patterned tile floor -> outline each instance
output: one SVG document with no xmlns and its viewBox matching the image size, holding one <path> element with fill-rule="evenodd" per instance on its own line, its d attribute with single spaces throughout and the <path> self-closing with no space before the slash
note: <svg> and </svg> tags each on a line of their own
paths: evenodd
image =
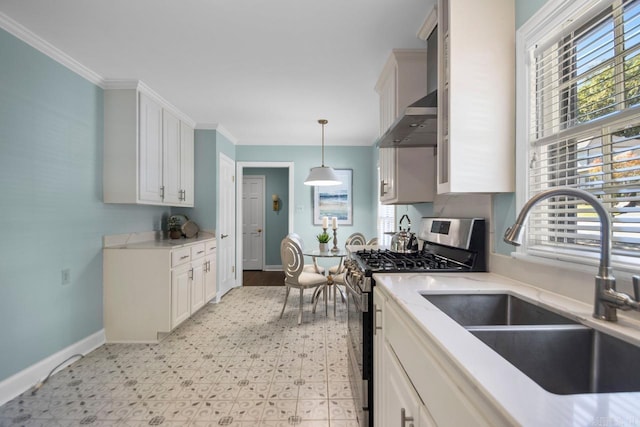
<svg viewBox="0 0 640 427">
<path fill-rule="evenodd" d="M 218 304 L 208 304 L 157 345 L 131 344 L 112 344 L 104 345 L 52 376 L 33 397 L 29 391 L 0 407 L 0 426 L 144 426 L 256 426 L 357 427 L 354 404 L 347 376 L 346 313 L 344 304 L 338 301 L 338 313 L 334 318 L 331 306 L 327 317 L 320 303 L 315 317 L 311 314 L 310 291 L 305 292 L 303 324 L 297 326 L 298 292 L 292 289 L 283 319 L 279 319 L 285 291 L 284 287 L 242 287 L 231 290 Z"/>
</svg>

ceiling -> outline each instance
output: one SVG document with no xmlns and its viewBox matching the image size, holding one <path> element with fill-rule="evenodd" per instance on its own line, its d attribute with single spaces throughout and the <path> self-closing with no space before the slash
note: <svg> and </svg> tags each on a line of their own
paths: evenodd
<svg viewBox="0 0 640 427">
<path fill-rule="evenodd" d="M 260 145 L 307 145 L 320 143 L 322 129 L 316 120 L 323 118 L 329 121 L 325 130 L 325 144 L 330 145 L 371 145 L 378 135 L 378 97 L 373 88 L 392 48 L 426 47 L 416 35 L 436 0 L 273 0 L 0 0 L 0 12 L 105 79 L 140 79 L 201 126 L 220 125 L 233 136 L 237 144 Z"/>
</svg>

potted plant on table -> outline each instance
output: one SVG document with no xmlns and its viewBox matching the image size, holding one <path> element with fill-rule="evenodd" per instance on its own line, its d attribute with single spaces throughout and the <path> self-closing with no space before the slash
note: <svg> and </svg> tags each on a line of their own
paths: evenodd
<svg viewBox="0 0 640 427">
<path fill-rule="evenodd" d="M 323 233 L 317 235 L 316 237 L 319 243 L 319 250 L 322 252 L 326 252 L 328 249 L 328 243 L 330 240 L 330 235 L 325 231 L 323 231 Z"/>
</svg>

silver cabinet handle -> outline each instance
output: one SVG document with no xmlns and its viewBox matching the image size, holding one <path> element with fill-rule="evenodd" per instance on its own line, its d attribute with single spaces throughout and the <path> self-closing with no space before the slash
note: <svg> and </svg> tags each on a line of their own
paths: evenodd
<svg viewBox="0 0 640 427">
<path fill-rule="evenodd" d="M 404 427 L 406 422 L 411 422 L 411 425 L 410 423 L 409 427 L 413 427 L 413 423 L 414 419 L 415 418 L 406 416 L 405 409 L 406 408 L 401 408 L 401 422 L 400 426 L 403 427 Z"/>
<path fill-rule="evenodd" d="M 165 189 L 164 185 L 163 187 L 162 185 L 160 188 L 160 195 L 161 199 L 164 199 Z"/>
<path fill-rule="evenodd" d="M 189 279 L 193 279 L 193 273 L 194 271 L 192 267 L 189 271 Z"/>
<path fill-rule="evenodd" d="M 380 196 L 384 196 L 386 193 L 384 189 L 386 185 L 385 181 L 383 180 L 381 180 L 380 183 Z"/>
<path fill-rule="evenodd" d="M 200 250 L 202 251 L 198 251 L 197 254 L 201 254 L 204 253 L 204 250 Z"/>
<path fill-rule="evenodd" d="M 181 255 L 180 260 L 183 260 L 189 258 L 189 255 L 184 255 L 186 256 L 182 256 Z"/>
<path fill-rule="evenodd" d="M 376 335 L 376 331 L 378 330 L 382 330 L 383 329 L 382 326 L 378 326 L 377 323 L 377 315 L 378 313 L 382 313 L 382 309 L 377 308 L 377 307 L 374 303 L 374 311 L 375 311 L 373 319 L 373 323 L 374 335 Z"/>
<path fill-rule="evenodd" d="M 221 239 L 223 239 L 229 236 L 225 234 L 221 234 Z"/>
</svg>

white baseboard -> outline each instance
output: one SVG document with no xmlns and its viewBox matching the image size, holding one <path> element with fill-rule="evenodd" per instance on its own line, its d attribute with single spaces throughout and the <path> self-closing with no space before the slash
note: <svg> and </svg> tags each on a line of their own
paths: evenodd
<svg viewBox="0 0 640 427">
<path fill-rule="evenodd" d="M 265 265 L 263 271 L 283 271 L 282 269 L 282 265 L 278 264 L 280 265 Z"/>
<path fill-rule="evenodd" d="M 65 348 L 0 382 L 0 406 L 16 397 L 46 378 L 53 368 L 75 354 L 81 354 L 85 355 L 105 343 L 105 333 L 103 328 L 101 330 Z M 62 369 L 78 359 L 72 359 L 65 366 L 60 366 L 58 370 Z"/>
</svg>

